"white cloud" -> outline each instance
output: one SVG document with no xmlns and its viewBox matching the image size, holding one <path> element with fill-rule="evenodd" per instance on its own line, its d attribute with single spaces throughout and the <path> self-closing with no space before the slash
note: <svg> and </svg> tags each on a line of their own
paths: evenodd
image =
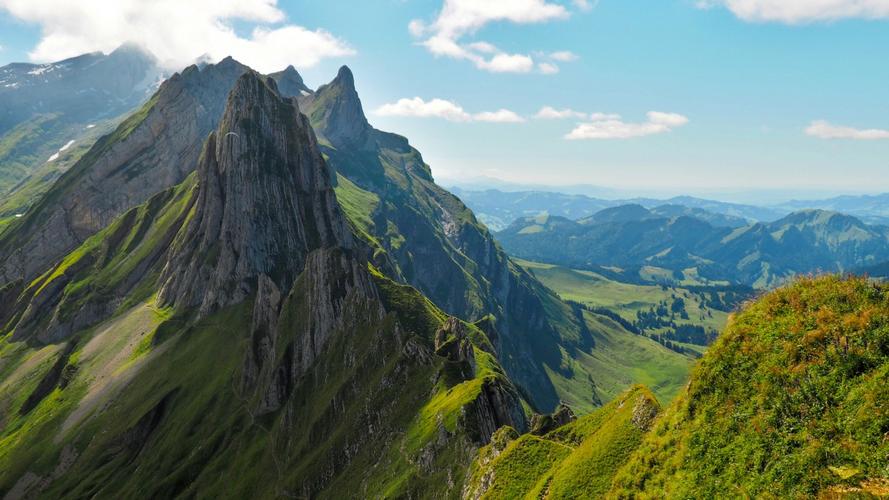
<svg viewBox="0 0 889 500">
<path fill-rule="evenodd" d="M 502 109 L 495 111 L 470 114 L 461 106 L 452 101 L 436 98 L 426 101 L 418 96 L 413 98 L 403 98 L 394 103 L 385 104 L 377 109 L 374 113 L 380 116 L 389 116 L 427 118 L 439 118 L 454 122 L 468 122 L 472 121 L 498 123 L 521 123 L 526 120 L 514 112 L 506 109 Z"/>
<path fill-rule="evenodd" d="M 543 62 L 537 65 L 539 72 L 543 74 L 555 74 L 559 72 L 559 67 L 555 64 Z"/>
<path fill-rule="evenodd" d="M 558 51 L 550 54 L 549 57 L 555 61 L 564 62 L 571 62 L 575 61 L 580 57 L 572 52 L 568 51 Z"/>
<path fill-rule="evenodd" d="M 410 33 L 417 38 L 428 36 L 420 42 L 434 55 L 469 61 L 480 69 L 493 72 L 528 73 L 534 69 L 535 61 L 531 55 L 508 53 L 485 41 L 462 43 L 461 39 L 475 33 L 486 25 L 493 22 L 510 22 L 516 24 L 540 23 L 568 18 L 571 12 L 562 5 L 544 0 L 444 0 L 443 6 L 436 19 L 428 25 L 420 20 L 410 21 L 408 28 Z M 537 66 L 539 71 L 544 74 L 552 74 L 558 71 L 557 67 L 550 63 L 542 63 Z M 562 51 L 555 54 L 570 54 L 570 52 Z"/>
<path fill-rule="evenodd" d="M 487 54 L 491 54 L 499 52 L 498 48 L 492 44 L 485 42 L 475 42 L 468 45 L 469 48 L 480 53 Z"/>
<path fill-rule="evenodd" d="M 445 0 L 444 6 L 432 27 L 437 34 L 455 39 L 474 32 L 491 22 L 498 21 L 509 21 L 517 24 L 538 23 L 558 19 L 566 19 L 570 14 L 562 5 L 550 3 L 545 0 Z"/>
<path fill-rule="evenodd" d="M 410 34 L 416 37 L 422 36 L 426 28 L 425 24 L 421 21 L 416 19 L 411 21 L 410 20 L 408 27 Z"/>
<path fill-rule="evenodd" d="M 425 101 L 419 97 L 412 98 L 403 98 L 394 103 L 385 104 L 376 110 L 376 115 L 385 116 L 416 117 L 426 118 L 431 117 L 442 118 L 449 121 L 461 122 L 470 121 L 473 117 L 460 106 L 451 101 L 436 98 L 429 101 Z"/>
<path fill-rule="evenodd" d="M 652 111 L 646 114 L 650 122 L 656 124 L 663 125 L 671 128 L 683 126 L 689 122 L 688 118 L 680 114 L 672 113 L 667 113 Z"/>
<path fill-rule="evenodd" d="M 515 73 L 529 73 L 534 67 L 534 62 L 532 58 L 528 56 L 519 54 L 511 54 L 501 53 L 494 56 L 489 60 L 482 60 L 477 64 L 480 69 L 484 69 L 496 73 L 510 72 Z"/>
<path fill-rule="evenodd" d="M 585 113 L 566 108 L 567 109 L 556 109 L 550 106 L 544 106 L 536 113 L 535 118 L 540 119 L 556 119 L 579 118 L 584 118 L 586 117 Z"/>
<path fill-rule="evenodd" d="M 826 121 L 814 121 L 805 131 L 807 135 L 823 139 L 841 139 L 864 140 L 874 140 L 889 139 L 889 130 L 877 129 L 858 129 L 850 127 L 833 125 Z"/>
<path fill-rule="evenodd" d="M 589 116 L 590 121 L 596 121 L 617 120 L 621 120 L 621 114 L 614 114 L 597 112 L 593 113 Z"/>
<path fill-rule="evenodd" d="M 278 70 L 290 64 L 309 68 L 325 58 L 351 55 L 355 52 L 345 41 L 322 29 L 313 30 L 293 24 L 285 24 L 286 16 L 277 6 L 277 0 L 133 0 L 0 0 L 0 9 L 21 20 L 41 26 L 42 38 L 28 56 L 36 62 L 52 61 L 92 51 L 108 52 L 127 41 L 143 46 L 154 54 L 162 64 L 172 69 L 179 69 L 206 55 L 215 61 L 229 55 L 261 71 Z M 249 35 L 238 34 L 233 27 L 234 22 L 249 27 Z"/>
<path fill-rule="evenodd" d="M 578 8 L 584 11 L 588 11 L 595 7 L 599 0 L 573 0 L 573 4 Z"/>
<path fill-rule="evenodd" d="M 651 111 L 647 115 L 648 121 L 640 123 L 630 123 L 622 121 L 618 115 L 607 115 L 599 113 L 591 115 L 592 121 L 578 124 L 565 138 L 569 140 L 600 139 L 625 139 L 665 133 L 688 123 L 688 118 L 680 114 Z"/>
<path fill-rule="evenodd" d="M 522 123 L 526 120 L 511 110 L 501 109 L 493 112 L 484 112 L 475 114 L 472 118 L 476 121 L 498 123 Z"/>
<path fill-rule="evenodd" d="M 793 24 L 810 22 L 827 21 L 849 18 L 889 18 L 889 0 L 701 0 L 696 3 L 701 8 L 708 8 L 716 6 L 723 6 L 727 8 L 738 17 L 746 21 L 761 22 L 773 21 Z"/>
</svg>

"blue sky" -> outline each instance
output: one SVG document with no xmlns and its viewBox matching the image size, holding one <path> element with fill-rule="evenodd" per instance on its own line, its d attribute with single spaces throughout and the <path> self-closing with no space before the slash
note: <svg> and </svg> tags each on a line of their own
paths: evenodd
<svg viewBox="0 0 889 500">
<path fill-rule="evenodd" d="M 514 182 L 554 185 L 587 184 L 614 187 L 641 194 L 723 194 L 722 198 L 741 198 L 743 193 L 778 193 L 776 197 L 889 191 L 889 0 L 716 0 L 707 4 L 692 0 L 509 0 L 327 0 L 244 0 L 235 8 L 230 1 L 194 0 L 197 14 L 173 14 L 113 17 L 100 12 L 99 1 L 83 0 L 76 11 L 65 12 L 67 2 L 48 0 L 0 0 L 0 64 L 31 59 L 48 60 L 74 50 L 106 50 L 130 33 L 176 66 L 175 55 L 230 52 L 259 69 L 270 69 L 292 60 L 311 87 L 328 81 L 342 63 L 352 67 L 369 119 L 376 127 L 408 135 L 444 184 L 488 176 Z M 542 119 L 534 117 L 545 106 L 572 111 L 565 119 Z M 192 38 L 179 34 L 205 21 L 207 34 Z M 116 23 L 115 18 L 137 24 L 118 31 L 92 28 Z M 160 29 L 179 30 L 161 40 L 151 38 Z M 119 0 L 142 12 L 146 2 Z M 83 18 L 81 24 L 59 19 L 66 15 Z"/>
</svg>

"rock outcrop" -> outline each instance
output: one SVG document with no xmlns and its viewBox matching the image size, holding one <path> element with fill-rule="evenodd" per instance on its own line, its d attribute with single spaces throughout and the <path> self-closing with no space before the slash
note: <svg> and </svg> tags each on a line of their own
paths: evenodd
<svg viewBox="0 0 889 500">
<path fill-rule="evenodd" d="M 162 276 L 161 302 L 184 308 L 198 307 L 202 315 L 241 301 L 257 291 L 257 280 L 264 275 L 280 290 L 288 290 L 302 271 L 309 253 L 320 248 L 352 248 L 352 241 L 344 217 L 340 214 L 328 173 L 307 120 L 299 111 L 296 100 L 281 98 L 273 81 L 249 72 L 240 77 L 230 95 L 220 126 L 206 141 L 198 168 L 198 184 L 193 217 L 177 239 Z"/>
<path fill-rule="evenodd" d="M 363 111 L 361 101 L 355 88 L 354 77 L 350 69 L 346 66 L 342 66 L 334 80 L 327 84 L 322 86 L 313 94 L 300 97 L 305 109 L 310 110 L 312 122 L 317 131 L 321 131 L 331 144 L 337 144 L 352 148 L 362 148 L 373 147 L 371 140 L 374 131 L 369 124 Z"/>
<path fill-rule="evenodd" d="M 540 436 L 544 435 L 557 428 L 576 420 L 577 418 L 572 409 L 562 402 L 553 413 L 549 415 L 534 415 L 531 424 L 531 433 Z"/>
</svg>

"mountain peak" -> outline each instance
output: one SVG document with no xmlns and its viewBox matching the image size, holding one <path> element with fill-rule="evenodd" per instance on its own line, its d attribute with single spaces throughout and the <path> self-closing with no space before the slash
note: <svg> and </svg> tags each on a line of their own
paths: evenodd
<svg viewBox="0 0 889 500">
<path fill-rule="evenodd" d="M 327 169 L 307 120 L 299 111 L 295 99 L 281 97 L 270 83 L 271 79 L 248 71 L 238 79 L 231 92 L 219 127 L 206 141 L 197 171 L 198 187 L 195 196 L 195 216 L 178 237 L 178 243 L 168 259 L 162 278 L 164 283 L 160 296 L 163 302 L 183 307 L 199 307 L 202 314 L 242 301 L 257 291 L 257 282 L 271 281 L 281 290 L 288 290 L 302 270 L 311 251 L 322 248 L 351 248 L 352 244 L 345 221 L 338 208 Z"/>
<path fill-rule="evenodd" d="M 628 204 L 604 209 L 580 221 L 585 224 L 590 223 L 618 223 L 643 220 L 652 217 L 652 212 L 638 204 Z"/>
<path fill-rule="evenodd" d="M 109 57 L 118 57 L 122 56 L 143 59 L 148 61 L 155 62 L 156 58 L 153 53 L 152 53 L 144 47 L 134 42 L 125 42 L 119 46 L 109 54 Z"/>
<path fill-rule="evenodd" d="M 337 75 L 331 82 L 319 88 L 316 93 L 311 96 L 307 96 L 301 101 L 312 116 L 318 132 L 334 145 L 356 145 L 360 147 L 369 141 L 371 128 L 364 113 L 361 101 L 355 88 L 354 76 L 348 66 L 342 66 Z"/>
<path fill-rule="evenodd" d="M 302 77 L 294 67 L 293 65 L 289 65 L 283 70 L 269 75 L 270 78 L 274 79 L 281 94 L 285 96 L 298 97 L 311 94 L 312 92 L 305 84 Z"/>
<path fill-rule="evenodd" d="M 354 76 L 351 70 L 347 65 L 343 65 L 339 69 L 336 77 L 333 82 L 338 85 L 348 88 L 354 91 L 355 84 L 354 83 Z"/>
</svg>

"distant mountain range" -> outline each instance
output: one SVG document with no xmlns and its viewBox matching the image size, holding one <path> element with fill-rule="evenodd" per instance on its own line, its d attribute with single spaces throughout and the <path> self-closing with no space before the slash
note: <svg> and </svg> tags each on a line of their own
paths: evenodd
<svg viewBox="0 0 889 500">
<path fill-rule="evenodd" d="M 163 74 L 152 56 L 135 46 L 125 45 L 109 54 L 91 53 L 48 64 L 15 63 L 0 67 L 0 184 L 0 228 L 4 220 L 27 211 L 30 202 L 42 193 L 102 135 L 108 133 L 130 112 L 147 100 L 160 82 Z"/>
<path fill-rule="evenodd" d="M 725 281 L 757 287 L 770 287 L 798 274 L 847 271 L 889 260 L 889 227 L 868 225 L 854 217 L 830 211 L 808 210 L 793 213 L 775 222 L 750 224 L 736 227 L 716 226 L 705 218 L 682 214 L 659 214 L 658 210 L 648 210 L 639 205 L 626 205 L 602 211 L 590 217 L 575 221 L 565 218 L 545 215 L 520 219 L 496 236 L 509 253 L 522 258 L 582 269 L 597 270 L 603 267 L 638 270 L 650 266 L 671 270 L 677 277 L 689 272 L 710 281 Z"/>
<path fill-rule="evenodd" d="M 818 201 L 794 201 L 777 205 L 759 206 L 710 200 L 689 196 L 681 196 L 665 199 L 646 198 L 606 199 L 577 194 L 548 191 L 509 191 L 493 189 L 478 190 L 451 188 L 477 215 L 492 230 L 501 231 L 518 218 L 545 214 L 577 220 L 594 214 L 606 208 L 636 204 L 652 210 L 667 205 L 674 208 L 665 209 L 678 216 L 682 209 L 692 209 L 684 215 L 695 215 L 717 226 L 737 227 L 741 222 L 773 222 L 793 212 L 808 209 L 818 209 L 849 213 L 868 223 L 889 225 L 889 195 L 865 196 L 848 196 Z M 715 215 L 729 216 L 726 220 L 712 217 Z"/>
<path fill-rule="evenodd" d="M 821 200 L 790 201 L 775 207 L 780 209 L 794 211 L 802 209 L 818 209 L 835 211 L 849 214 L 857 217 L 868 223 L 889 225 L 889 193 L 876 195 L 843 196 Z"/>
</svg>

